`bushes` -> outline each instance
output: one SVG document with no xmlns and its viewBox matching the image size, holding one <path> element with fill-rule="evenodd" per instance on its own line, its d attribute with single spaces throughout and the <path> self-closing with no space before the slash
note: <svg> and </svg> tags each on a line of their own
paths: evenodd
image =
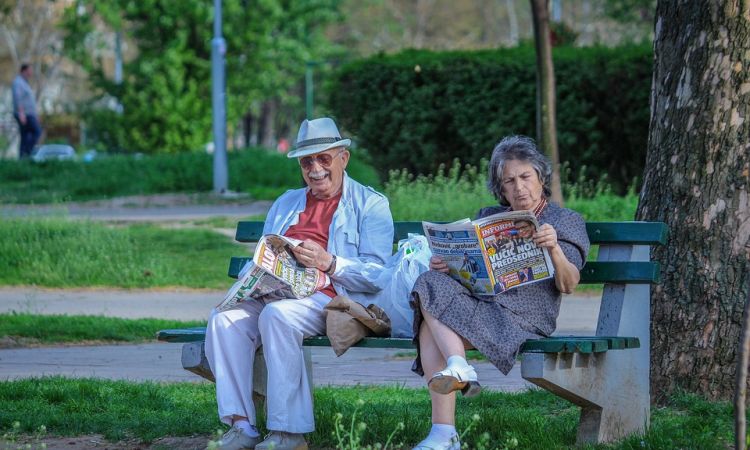
<svg viewBox="0 0 750 450">
<path fill-rule="evenodd" d="M 41 164 L 35 164 L 28 161 L 0 161 L 0 203 L 44 203 L 58 201 L 75 201 L 107 198 L 119 196 L 178 192 L 209 192 L 213 186 L 213 156 L 203 153 L 179 153 L 137 157 L 120 155 L 101 157 L 89 163 L 70 161 L 52 161 Z M 275 152 L 255 148 L 228 153 L 229 185 L 230 190 L 249 193 L 257 199 L 274 199 L 286 190 L 302 186 L 303 181 L 297 161 Z M 353 151 L 347 170 L 352 177 L 365 184 L 379 186 L 378 177 L 370 166 L 363 163 L 364 156 L 357 151 Z"/>
<path fill-rule="evenodd" d="M 447 169 L 442 165 L 434 175 L 415 177 L 403 171 L 392 171 L 384 191 L 389 200 L 394 221 L 418 221 L 425 220 L 449 222 L 465 218 L 475 218 L 477 212 L 483 207 L 497 204 L 497 200 L 487 191 L 487 163 L 483 159 L 479 169 L 470 165 L 463 166 L 457 160 Z M 619 221 L 634 220 L 638 200 L 631 185 L 624 197 L 614 194 L 606 181 L 597 180 L 595 183 L 579 175 L 576 180 L 563 186 L 565 206 L 581 213 L 586 221 Z"/>
<path fill-rule="evenodd" d="M 496 142 L 508 133 L 535 136 L 535 55 L 532 47 L 519 48 L 473 52 L 436 52 L 409 50 L 392 56 L 381 55 L 349 64 L 340 71 L 331 91 L 331 107 L 341 125 L 357 136 L 359 145 L 371 150 L 372 161 L 384 180 L 389 170 L 405 168 L 412 173 L 434 173 L 440 164 L 449 165 L 454 158 L 477 166 L 482 157 L 487 158 Z M 645 46 L 615 48 L 557 48 L 554 55 L 557 85 L 558 133 L 561 161 L 567 161 L 573 173 L 579 173 L 584 166 L 589 168 L 587 175 L 595 179 L 605 172 L 618 191 L 623 192 L 633 179 L 641 175 L 646 153 L 652 61 L 652 50 Z"/>
</svg>

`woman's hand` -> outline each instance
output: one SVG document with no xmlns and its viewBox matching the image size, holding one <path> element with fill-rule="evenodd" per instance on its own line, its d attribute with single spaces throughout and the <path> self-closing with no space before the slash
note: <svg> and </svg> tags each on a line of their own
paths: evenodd
<svg viewBox="0 0 750 450">
<path fill-rule="evenodd" d="M 580 273 L 576 266 L 569 262 L 559 245 L 557 233 L 553 226 L 549 224 L 542 224 L 533 236 L 533 240 L 539 248 L 548 248 L 551 261 L 555 269 L 554 277 L 556 286 L 559 291 L 566 294 L 572 293 L 580 280 Z"/>
<path fill-rule="evenodd" d="M 292 251 L 299 262 L 306 267 L 315 267 L 322 271 L 324 271 L 330 267 L 332 262 L 332 255 L 327 252 L 322 246 L 312 240 L 307 239 L 297 246 L 292 248 Z"/>
<path fill-rule="evenodd" d="M 430 259 L 430 270 L 432 270 L 444 273 L 449 273 L 449 268 L 447 264 L 440 257 L 436 256 L 432 256 Z"/>
<path fill-rule="evenodd" d="M 554 249 L 558 243 L 557 237 L 557 233 L 553 226 L 549 224 L 542 224 L 532 238 L 535 244 L 539 247 L 546 248 L 550 250 Z"/>
</svg>

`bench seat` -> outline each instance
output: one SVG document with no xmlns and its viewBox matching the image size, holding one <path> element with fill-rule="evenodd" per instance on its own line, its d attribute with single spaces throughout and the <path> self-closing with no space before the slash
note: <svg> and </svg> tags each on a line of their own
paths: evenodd
<svg viewBox="0 0 750 450">
<path fill-rule="evenodd" d="M 610 337 L 594 336 L 590 337 L 578 336 L 555 336 L 550 338 L 527 340 L 522 347 L 520 353 L 596 353 L 613 350 L 636 348 L 641 347 L 638 337 Z M 200 342 L 205 340 L 205 327 L 195 327 L 186 329 L 172 329 L 160 330 L 157 334 L 157 339 L 164 342 L 177 343 Z M 352 347 L 371 348 L 387 348 L 414 349 L 412 339 L 406 338 L 386 338 L 371 337 L 362 339 Z M 325 336 L 310 337 L 303 341 L 305 346 L 330 346 L 330 340 Z"/>
</svg>

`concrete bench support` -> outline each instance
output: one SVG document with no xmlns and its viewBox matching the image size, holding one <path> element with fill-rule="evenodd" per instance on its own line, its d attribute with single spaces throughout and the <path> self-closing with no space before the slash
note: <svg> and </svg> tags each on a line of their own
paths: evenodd
<svg viewBox="0 0 750 450">
<path fill-rule="evenodd" d="M 640 338 L 641 348 L 590 354 L 557 353 L 528 353 L 523 355 L 522 366 L 522 377 L 582 407 L 577 437 L 577 444 L 609 442 L 617 440 L 634 433 L 642 433 L 647 429 L 650 419 L 649 379 L 650 363 L 649 357 L 650 339 L 650 286 L 646 284 L 605 284 L 596 332 L 596 336 L 634 336 Z M 614 245 L 600 247 L 598 261 L 649 261 L 649 246 L 641 245 L 631 246 Z"/>
</svg>

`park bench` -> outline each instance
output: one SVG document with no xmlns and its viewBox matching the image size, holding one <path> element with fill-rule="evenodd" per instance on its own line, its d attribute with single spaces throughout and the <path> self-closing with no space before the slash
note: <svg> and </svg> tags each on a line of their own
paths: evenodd
<svg viewBox="0 0 750 450">
<path fill-rule="evenodd" d="M 649 222 L 586 223 L 588 235 L 592 245 L 599 245 L 597 261 L 588 261 L 581 272 L 581 283 L 604 285 L 595 336 L 556 336 L 526 341 L 522 347 L 521 371 L 523 378 L 581 407 L 577 438 L 578 444 L 614 441 L 633 433 L 642 433 L 648 428 L 650 417 L 649 376 L 650 318 L 650 285 L 659 282 L 660 272 L 658 263 L 650 261 L 650 247 L 666 243 L 666 224 Z M 184 368 L 212 381 L 213 377 L 204 354 L 205 328 L 161 330 L 156 335 L 159 341 L 183 343 L 182 362 Z M 355 347 L 374 348 L 414 348 L 410 338 L 364 338 Z M 263 222 L 238 222 L 236 241 L 248 243 L 256 242 L 262 236 Z M 395 222 L 395 241 L 406 238 L 409 233 L 422 233 L 421 222 Z M 257 393 L 264 394 L 266 377 L 264 361 L 259 350 L 254 375 Z M 304 339 L 308 374 L 313 374 L 309 346 L 330 346 L 328 338 L 323 336 Z M 235 278 L 249 257 L 232 257 L 228 275 Z"/>
</svg>

